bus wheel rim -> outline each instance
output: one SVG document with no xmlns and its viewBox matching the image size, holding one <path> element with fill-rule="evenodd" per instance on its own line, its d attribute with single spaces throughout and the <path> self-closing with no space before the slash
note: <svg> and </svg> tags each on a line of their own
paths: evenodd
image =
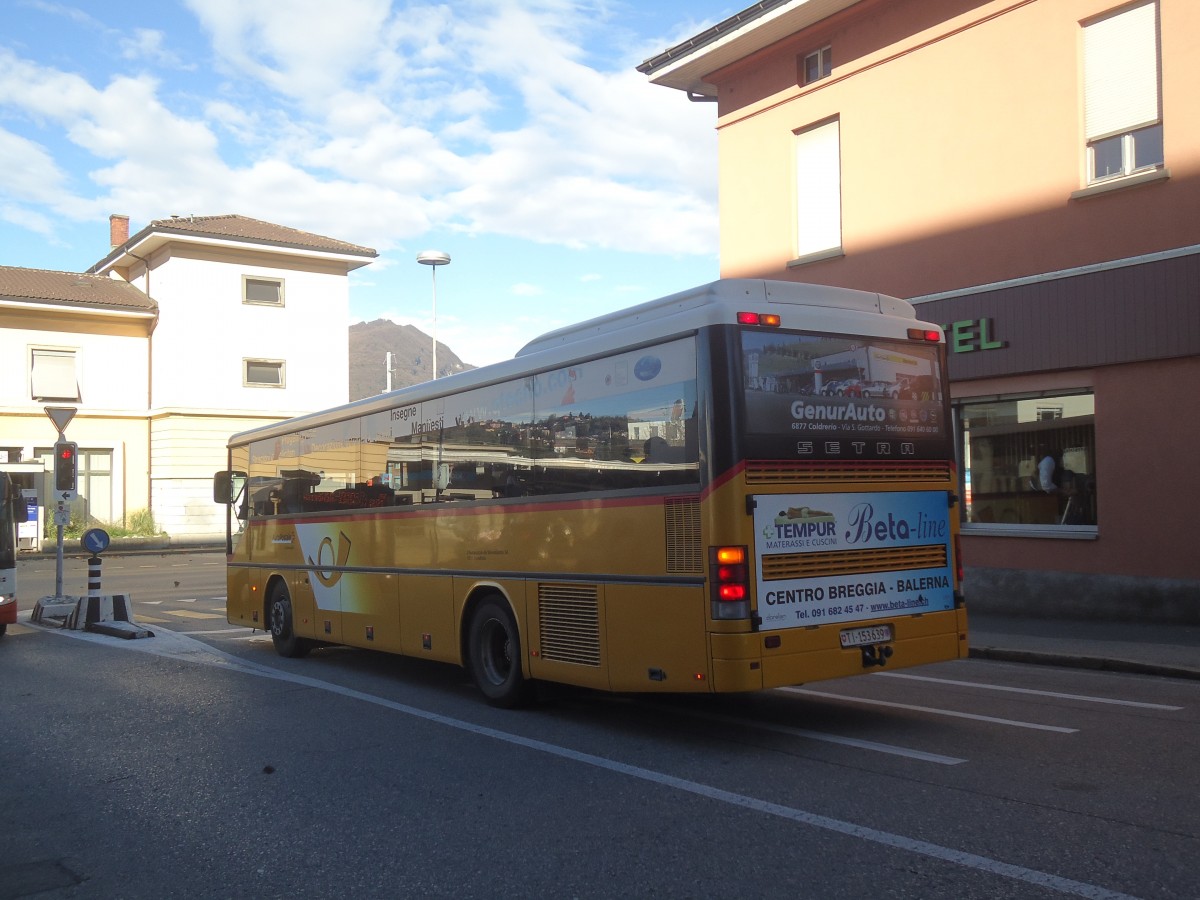
<svg viewBox="0 0 1200 900">
<path fill-rule="evenodd" d="M 488 679 L 491 683 L 499 685 L 506 681 L 511 671 L 511 640 L 503 624 L 494 619 L 487 622 L 484 628 L 482 646 L 482 663 Z"/>
</svg>

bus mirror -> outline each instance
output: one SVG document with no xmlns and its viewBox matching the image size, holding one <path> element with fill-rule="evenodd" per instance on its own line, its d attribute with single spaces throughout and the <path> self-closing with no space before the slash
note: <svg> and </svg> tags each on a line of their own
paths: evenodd
<svg viewBox="0 0 1200 900">
<path fill-rule="evenodd" d="M 29 521 L 28 514 L 28 507 L 25 498 L 18 493 L 11 497 L 12 514 L 12 518 L 15 523 L 22 524 Z"/>
<path fill-rule="evenodd" d="M 222 471 L 215 473 L 213 483 L 213 502 L 228 505 L 236 502 L 244 491 L 246 482 L 246 474 L 239 472 Z"/>
</svg>

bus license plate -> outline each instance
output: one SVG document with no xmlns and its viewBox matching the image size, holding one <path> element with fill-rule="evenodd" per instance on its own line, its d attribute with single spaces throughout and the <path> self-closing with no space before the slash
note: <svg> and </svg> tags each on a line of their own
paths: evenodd
<svg viewBox="0 0 1200 900">
<path fill-rule="evenodd" d="M 843 630 L 840 634 L 840 642 L 842 647 L 847 648 L 891 641 L 893 637 L 892 626 L 888 625 L 875 626 Z"/>
</svg>

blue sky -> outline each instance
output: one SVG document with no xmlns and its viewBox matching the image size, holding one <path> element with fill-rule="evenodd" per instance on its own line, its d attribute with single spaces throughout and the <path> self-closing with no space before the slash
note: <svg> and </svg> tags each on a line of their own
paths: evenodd
<svg viewBox="0 0 1200 900">
<path fill-rule="evenodd" d="M 387 318 L 431 332 L 431 271 L 414 260 L 422 249 L 444 250 L 453 260 L 437 274 L 437 333 L 464 361 L 479 365 L 510 357 L 525 341 L 549 329 L 718 278 L 715 107 L 648 83 L 636 65 L 743 7 L 676 0 L 467 0 L 436 4 L 381 0 L 187 0 L 181 2 L 6 0 L 0 6 L 0 264 L 81 272 L 108 254 L 108 214 L 128 214 L 133 234 L 157 217 L 237 213 L 373 247 L 381 258 L 351 276 L 351 322 Z"/>
</svg>

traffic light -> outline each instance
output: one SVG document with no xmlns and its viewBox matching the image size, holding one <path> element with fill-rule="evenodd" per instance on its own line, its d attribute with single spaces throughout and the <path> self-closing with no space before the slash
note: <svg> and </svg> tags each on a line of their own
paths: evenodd
<svg viewBox="0 0 1200 900">
<path fill-rule="evenodd" d="M 55 481 L 55 490 L 59 492 L 75 492 L 77 488 L 77 456 L 78 448 L 76 442 L 56 442 L 54 449 L 55 459 L 54 473 Z"/>
</svg>

